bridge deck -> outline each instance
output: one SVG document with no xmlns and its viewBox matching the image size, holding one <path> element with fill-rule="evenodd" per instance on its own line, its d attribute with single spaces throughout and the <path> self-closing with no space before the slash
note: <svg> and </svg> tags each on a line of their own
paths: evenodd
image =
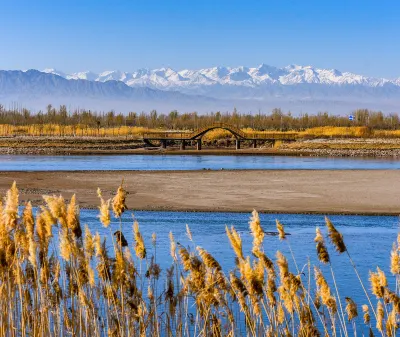
<svg viewBox="0 0 400 337">
<path fill-rule="evenodd" d="M 234 134 L 238 139 L 243 140 L 297 140 L 297 133 L 293 132 L 294 133 L 283 133 L 269 132 L 267 133 L 244 133 L 239 136 Z M 197 136 L 193 136 L 193 133 L 173 132 L 152 132 L 143 134 L 143 139 L 156 140 L 195 140 L 201 138 L 205 133 Z"/>
</svg>

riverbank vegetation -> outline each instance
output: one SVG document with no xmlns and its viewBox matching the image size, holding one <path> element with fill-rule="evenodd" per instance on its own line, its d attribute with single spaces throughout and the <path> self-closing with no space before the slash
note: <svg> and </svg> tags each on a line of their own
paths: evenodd
<svg viewBox="0 0 400 337">
<path fill-rule="evenodd" d="M 339 116 L 323 112 L 314 115 L 305 113 L 297 115 L 274 108 L 271 113 L 240 113 L 235 110 L 231 112 L 212 112 L 204 114 L 199 114 L 195 112 L 187 113 L 181 113 L 175 111 L 165 114 L 154 110 L 148 113 L 142 112 L 131 112 L 124 114 L 113 111 L 105 112 L 99 112 L 82 109 L 69 110 L 65 105 L 56 108 L 49 104 L 44 111 L 33 112 L 23 108 L 15 107 L 6 108 L 0 104 L 0 115 L 1 135 L 19 134 L 36 135 L 72 135 L 99 136 L 132 135 L 149 130 L 183 130 L 192 131 L 216 123 L 225 123 L 241 129 L 246 129 L 254 132 L 267 131 L 303 131 L 309 129 L 325 127 L 334 128 L 344 128 L 363 127 L 369 130 L 387 130 L 380 135 L 390 136 L 394 134 L 386 131 L 400 129 L 400 120 L 397 114 L 384 114 L 379 111 L 373 111 L 365 109 L 359 109 L 348 114 L 353 116 L 353 120 L 349 120 L 347 115 Z M 342 131 L 333 133 L 340 135 L 346 129 L 337 129 Z M 361 136 L 366 135 L 363 130 Z M 332 131 L 325 130 L 327 134 Z"/>
<path fill-rule="evenodd" d="M 137 140 L 141 138 L 145 133 L 172 131 L 165 129 L 152 129 L 145 127 L 129 126 L 103 127 L 95 128 L 83 125 L 36 124 L 28 125 L 22 125 L 0 124 L 0 137 L 14 137 L 18 136 L 35 137 L 63 137 L 86 138 L 121 138 Z M 338 127 L 325 126 L 321 127 L 310 128 L 297 132 L 297 139 L 334 138 L 400 138 L 400 130 L 383 130 L 360 126 Z M 206 133 L 203 137 L 205 141 L 234 138 L 231 132 L 223 129 L 213 129 Z M 248 127 L 240 129 L 250 137 L 256 137 L 265 134 L 270 134 L 272 130 L 262 131 Z M 292 133 L 297 130 L 290 131 L 273 131 L 274 134 L 279 133 Z M 180 130 L 189 134 L 190 130 Z"/>
<path fill-rule="evenodd" d="M 157 247 L 164 238 L 160 238 L 154 233 L 150 242 L 145 241 L 137 222 L 133 221 L 132 229 L 123 227 L 121 218 L 127 214 L 125 189 L 121 185 L 112 199 L 105 200 L 99 189 L 99 224 L 111 232 L 107 238 L 99 236 L 96 225 L 84 226 L 81 222 L 77 200 L 74 195 L 68 202 L 60 196 L 43 196 L 43 205 L 34 211 L 30 203 L 20 206 L 17 186 L 15 182 L 7 193 L 0 211 L 0 335 L 5 336 L 42 336 L 46 335 L 81 336 L 336 336 L 362 335 L 395 337 L 398 329 L 400 309 L 399 285 L 400 267 L 400 236 L 394 244 L 390 257 L 391 275 L 387 275 L 379 268 L 370 272 L 370 284 L 364 284 L 352 259 L 351 247 L 347 247 L 343 236 L 327 218 L 325 229 L 316 228 L 315 243 L 319 263 L 313 266 L 309 263 L 304 266 L 298 264 L 294 255 L 285 256 L 279 251 L 273 256 L 268 256 L 263 244 L 265 233 L 255 210 L 248 225 L 253 238 L 252 252 L 244 251 L 240 234 L 232 227 L 226 229 L 236 267 L 229 271 L 215 259 L 212 254 L 196 244 L 189 227 L 185 227 L 189 245 L 185 247 L 174 239 L 174 233 L 169 234 L 170 262 L 168 269 L 161 270 Z M 336 275 L 329 256 L 335 252 L 352 266 L 360 282 L 359 287 L 365 296 L 362 303 L 357 303 L 351 298 L 340 295 L 341 275 Z M 277 238 L 290 248 L 290 237 L 286 235 L 284 225 L 277 221 Z M 127 232 L 133 230 L 133 243 L 127 240 Z M 117 225 L 119 230 L 112 233 L 110 223 Z M 365 251 L 356 254 L 369 254 Z"/>
<path fill-rule="evenodd" d="M 64 105 L 54 109 L 50 104 L 44 112 L 33 113 L 25 109 L 6 109 L 0 105 L 0 153 L 13 154 L 125 154 L 150 152 L 142 140 L 143 134 L 151 132 L 177 132 L 179 137 L 185 133 L 189 134 L 199 128 L 218 123 L 224 123 L 240 129 L 250 138 L 260 139 L 257 143 L 257 151 L 250 149 L 255 145 L 251 142 L 241 142 L 242 150 L 260 154 L 265 153 L 279 153 L 292 155 L 343 156 L 398 157 L 400 153 L 400 123 L 397 115 L 358 109 L 352 113 L 353 121 L 349 120 L 348 116 L 336 116 L 325 113 L 314 115 L 303 114 L 295 117 L 276 108 L 269 114 L 242 114 L 235 111 L 231 113 L 212 113 L 200 115 L 196 113 L 180 113 L 173 111 L 168 114 L 160 114 L 155 111 L 148 113 L 129 113 L 125 115 L 113 112 L 101 113 L 85 110 L 69 111 Z M 204 148 L 216 151 L 228 151 L 235 148 L 235 137 L 231 132 L 217 127 L 202 136 Z M 270 142 L 260 140 L 266 136 L 272 133 L 295 133 L 296 143 L 275 142 L 273 147 Z M 168 149 L 173 152 L 179 150 L 180 143 L 170 142 Z M 191 144 L 187 144 L 188 152 L 196 148 Z"/>
</svg>

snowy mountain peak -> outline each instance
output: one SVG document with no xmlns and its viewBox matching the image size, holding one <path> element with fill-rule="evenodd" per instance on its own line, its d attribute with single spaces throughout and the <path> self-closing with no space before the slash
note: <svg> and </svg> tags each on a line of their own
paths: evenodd
<svg viewBox="0 0 400 337">
<path fill-rule="evenodd" d="M 63 72 L 59 70 L 52 68 L 47 68 L 42 71 L 42 72 L 56 75 L 63 77 L 66 77 L 67 76 L 66 73 Z"/>
<path fill-rule="evenodd" d="M 187 69 L 177 71 L 169 67 L 164 67 L 156 69 L 139 69 L 133 72 L 111 71 L 106 71 L 97 74 L 89 71 L 67 74 L 61 71 L 54 69 L 46 69 L 42 72 L 50 73 L 61 76 L 67 79 L 83 79 L 91 81 L 106 82 L 112 80 L 121 81 L 132 87 L 145 87 L 157 88 L 167 90 L 175 90 L 185 88 L 185 90 L 197 89 L 201 86 L 211 86 L 215 85 L 230 86 L 258 87 L 268 85 L 294 85 L 303 84 L 340 85 L 360 85 L 368 87 L 378 87 L 387 84 L 391 84 L 396 86 L 400 86 L 400 79 L 391 80 L 368 77 L 347 72 L 342 72 L 336 69 L 320 69 L 309 65 L 303 66 L 294 64 L 281 68 L 274 67 L 263 63 L 257 67 L 244 67 L 246 66 L 232 67 L 219 66 L 195 70 Z"/>
<path fill-rule="evenodd" d="M 16 71 L 0 71 L 0 103 L 17 102 L 31 106 L 43 106 L 49 103 L 72 104 L 101 109 L 116 109 L 122 107 L 128 111 L 159 107 L 163 109 L 176 109 L 183 104 L 190 111 L 204 110 L 213 111 L 224 109 L 245 107 L 250 110 L 281 108 L 293 111 L 306 111 L 307 107 L 314 111 L 328 111 L 347 112 L 351 109 L 363 107 L 386 110 L 390 112 L 397 111 L 400 104 L 400 78 L 394 79 L 374 78 L 335 69 L 322 69 L 311 66 L 291 65 L 280 68 L 264 64 L 253 67 L 240 66 L 236 67 L 219 66 L 200 69 L 188 69 L 178 70 L 167 67 L 155 69 L 141 69 L 131 72 L 116 70 L 110 70 L 99 73 L 88 71 L 66 73 L 58 69 L 48 68 L 41 71 L 36 70 Z"/>
</svg>

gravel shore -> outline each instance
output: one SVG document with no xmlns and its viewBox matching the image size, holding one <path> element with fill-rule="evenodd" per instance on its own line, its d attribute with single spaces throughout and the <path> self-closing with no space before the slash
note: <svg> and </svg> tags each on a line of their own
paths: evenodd
<svg viewBox="0 0 400 337">
<path fill-rule="evenodd" d="M 400 139 L 325 139 L 299 140 L 295 142 L 280 144 L 273 149 L 270 144 L 259 144 L 256 149 L 251 148 L 249 144 L 242 144 L 242 150 L 237 150 L 233 147 L 228 148 L 213 146 L 209 147 L 204 146 L 202 151 L 198 151 L 194 148 L 180 151 L 178 145 L 170 146 L 166 149 L 154 148 L 145 148 L 143 143 L 139 140 L 124 137 L 114 138 L 80 137 L 2 137 L 0 141 L 0 154 L 13 155 L 63 155 L 122 154 L 188 154 L 205 155 L 209 154 L 228 155 L 234 154 L 269 155 L 312 156 L 357 157 L 400 158 Z"/>
</svg>

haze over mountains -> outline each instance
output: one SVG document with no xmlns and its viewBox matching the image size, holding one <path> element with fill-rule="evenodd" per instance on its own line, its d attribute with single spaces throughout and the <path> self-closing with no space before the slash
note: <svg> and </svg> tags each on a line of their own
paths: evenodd
<svg viewBox="0 0 400 337">
<path fill-rule="evenodd" d="M 68 74 L 54 69 L 19 71 L 0 71 L 0 103 L 7 104 L 15 102 L 32 109 L 43 109 L 46 104 L 64 104 L 74 107 L 82 107 L 100 110 L 136 111 L 156 109 L 166 112 L 172 109 L 201 112 L 223 110 L 231 110 L 235 107 L 244 112 L 267 112 L 273 108 L 277 107 L 297 113 L 304 112 L 314 113 L 321 111 L 345 114 L 356 108 L 366 108 L 377 109 L 387 112 L 397 112 L 400 101 L 400 78 L 396 79 L 373 78 L 333 69 L 322 69 L 305 66 L 292 65 L 282 68 L 278 68 L 263 64 L 257 67 L 217 67 L 194 70 L 188 69 L 177 71 L 170 68 L 150 69 L 140 69 L 134 72 L 108 71 L 97 73 L 89 71 Z"/>
</svg>

